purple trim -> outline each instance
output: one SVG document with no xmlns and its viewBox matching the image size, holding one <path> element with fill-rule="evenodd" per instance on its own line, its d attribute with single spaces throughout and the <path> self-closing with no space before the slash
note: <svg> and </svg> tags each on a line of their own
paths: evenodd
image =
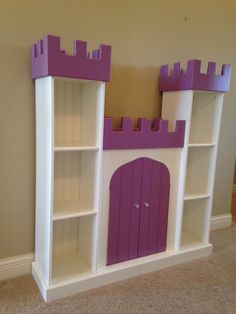
<svg viewBox="0 0 236 314">
<path fill-rule="evenodd" d="M 138 119 L 138 129 L 132 129 L 132 120 L 129 118 L 122 118 L 121 123 L 121 128 L 117 129 L 113 129 L 112 126 L 113 122 L 112 118 L 105 118 L 104 123 L 104 134 L 103 149 L 125 149 L 148 148 L 161 148 L 184 147 L 185 120 L 177 120 L 174 132 L 168 132 L 168 120 L 155 119 L 153 125 L 151 120 L 143 118 Z"/>
<path fill-rule="evenodd" d="M 43 40 L 40 40 L 31 47 L 31 73 L 32 79 L 48 76 L 54 76 L 75 78 L 102 81 L 110 81 L 110 75 L 111 51 L 111 46 L 105 45 L 100 45 L 99 49 L 95 50 L 91 52 L 87 52 L 87 45 L 86 41 L 74 40 L 74 55 L 66 55 L 65 51 L 60 49 L 60 37 L 50 35 L 46 35 Z"/>
<path fill-rule="evenodd" d="M 159 87 L 160 91 L 166 91 L 189 90 L 202 90 L 222 92 L 228 92 L 229 90 L 231 71 L 231 65 L 225 63 L 222 67 L 221 74 L 216 76 L 215 72 L 216 68 L 216 63 L 212 62 L 209 62 L 208 65 L 207 73 L 201 73 L 201 60 L 189 60 L 187 63 L 187 68 L 184 72 L 180 62 L 174 64 L 173 69 L 173 73 L 169 75 L 169 65 L 162 65 L 160 72 L 160 78 Z"/>
</svg>

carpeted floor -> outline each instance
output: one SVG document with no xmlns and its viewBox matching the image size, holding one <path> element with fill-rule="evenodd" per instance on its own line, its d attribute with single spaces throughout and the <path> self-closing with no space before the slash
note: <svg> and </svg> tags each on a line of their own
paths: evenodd
<svg viewBox="0 0 236 314">
<path fill-rule="evenodd" d="M 30 275 L 0 282 L 0 313 L 7 314 L 12 313 L 59 313 L 67 314 L 78 313 L 104 313 L 114 314 L 119 313 L 171 313 L 175 314 L 210 313 L 231 314 L 236 313 L 236 224 L 231 228 L 218 230 L 211 233 L 211 242 L 214 246 L 214 252 L 212 256 L 141 276 L 94 290 L 45 304 L 41 297 L 34 281 Z"/>
</svg>

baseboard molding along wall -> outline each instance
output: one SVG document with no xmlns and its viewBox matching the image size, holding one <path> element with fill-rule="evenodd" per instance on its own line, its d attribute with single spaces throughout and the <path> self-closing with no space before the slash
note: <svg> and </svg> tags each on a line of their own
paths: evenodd
<svg viewBox="0 0 236 314">
<path fill-rule="evenodd" d="M 220 215 L 212 216 L 211 220 L 211 224 L 210 226 L 211 230 L 214 230 L 226 228 L 231 226 L 232 222 L 232 215 L 230 214 L 224 214 Z"/>
<path fill-rule="evenodd" d="M 31 253 L 10 258 L 0 259 L 0 281 L 20 276 L 28 274 L 32 273 L 31 272 L 31 267 L 32 263 L 34 260 L 34 253 Z M 231 214 L 222 214 L 224 215 L 219 215 L 211 217 L 211 230 L 215 230 L 230 227 L 232 223 L 232 218 Z"/>
<path fill-rule="evenodd" d="M 24 275 L 32 273 L 31 272 L 31 267 L 32 263 L 34 260 L 34 255 L 32 252 L 31 254 L 27 254 L 9 258 L 0 259 L 0 281 L 3 280 L 12 278 Z"/>
</svg>

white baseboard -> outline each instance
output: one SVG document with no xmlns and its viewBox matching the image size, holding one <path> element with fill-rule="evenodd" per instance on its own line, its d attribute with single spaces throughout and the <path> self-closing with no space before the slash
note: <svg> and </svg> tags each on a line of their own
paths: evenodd
<svg viewBox="0 0 236 314">
<path fill-rule="evenodd" d="M 229 212 L 229 214 L 224 214 L 220 215 L 212 216 L 211 220 L 211 224 L 210 229 L 213 230 L 221 229 L 229 227 L 232 225 L 232 216 Z"/>
<path fill-rule="evenodd" d="M 12 278 L 20 276 L 31 273 L 31 267 L 32 263 L 34 260 L 34 255 L 32 252 L 31 254 L 27 254 L 9 258 L 0 259 L 0 281 L 3 280 Z"/>
</svg>

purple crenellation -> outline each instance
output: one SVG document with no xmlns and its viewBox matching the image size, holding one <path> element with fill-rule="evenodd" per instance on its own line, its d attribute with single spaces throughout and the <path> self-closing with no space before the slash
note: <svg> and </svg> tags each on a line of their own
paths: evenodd
<svg viewBox="0 0 236 314">
<path fill-rule="evenodd" d="M 159 87 L 160 91 L 166 91 L 189 90 L 203 90 L 210 91 L 225 92 L 229 91 L 230 78 L 231 74 L 231 66 L 228 64 L 224 64 L 220 75 L 215 74 L 216 67 L 216 63 L 212 62 L 209 62 L 208 65 L 207 73 L 201 73 L 201 60 L 189 60 L 187 63 L 187 70 L 182 70 L 180 62 L 174 64 L 173 69 L 173 73 L 169 75 L 169 69 L 168 65 L 162 65 L 160 72 L 160 78 Z"/>
<path fill-rule="evenodd" d="M 111 51 L 111 46 L 107 45 L 100 45 L 99 49 L 97 49 L 91 52 L 87 52 L 87 45 L 86 41 L 74 40 L 74 55 L 67 55 L 65 51 L 60 49 L 60 37 L 50 35 L 46 35 L 43 40 L 40 40 L 32 46 L 31 53 L 31 75 L 33 79 L 35 79 L 47 76 L 54 76 L 75 78 L 102 81 L 110 81 L 110 75 Z"/>
<path fill-rule="evenodd" d="M 185 120 L 177 120 L 174 132 L 168 132 L 168 120 L 156 119 L 152 122 L 150 119 L 140 118 L 138 121 L 138 129 L 132 129 L 132 120 L 129 118 L 122 118 L 121 123 L 121 128 L 117 129 L 113 129 L 113 118 L 104 118 L 104 127 L 103 148 L 104 150 L 109 149 L 125 149 L 148 148 L 167 148 L 182 147 L 184 146 L 185 124 Z"/>
</svg>

